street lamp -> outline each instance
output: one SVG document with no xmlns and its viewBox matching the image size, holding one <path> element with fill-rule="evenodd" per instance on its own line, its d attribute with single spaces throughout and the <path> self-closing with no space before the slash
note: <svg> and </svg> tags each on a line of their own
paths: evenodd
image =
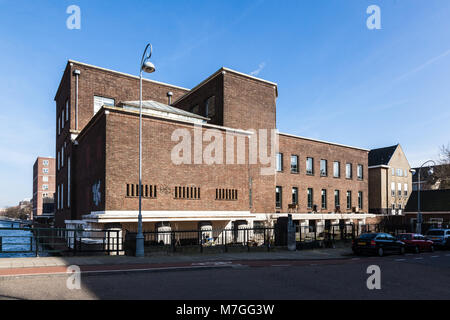
<svg viewBox="0 0 450 320">
<path fill-rule="evenodd" d="M 136 238 L 136 257 L 144 257 L 144 237 L 142 231 L 142 167 L 142 75 L 144 71 L 148 73 L 153 73 L 155 70 L 155 66 L 149 60 L 152 54 L 152 46 L 149 42 L 145 48 L 141 61 L 140 66 L 140 93 L 139 116 L 139 203 L 138 226 L 138 230 Z M 150 49 L 148 53 L 148 49 Z"/>
<path fill-rule="evenodd" d="M 422 215 L 420 211 L 420 200 L 421 182 L 421 178 L 420 176 L 422 167 L 426 164 L 430 162 L 433 163 L 433 166 L 436 166 L 436 163 L 432 160 L 428 160 L 421 165 L 418 170 L 418 207 L 417 218 L 416 229 L 416 233 L 421 234 L 422 226 Z"/>
</svg>

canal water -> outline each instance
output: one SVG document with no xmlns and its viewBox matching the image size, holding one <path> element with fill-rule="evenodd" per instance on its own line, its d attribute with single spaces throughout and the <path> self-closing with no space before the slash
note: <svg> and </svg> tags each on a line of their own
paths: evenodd
<svg viewBox="0 0 450 320">
<path fill-rule="evenodd" d="M 19 223 L 4 221 L 0 221 L 0 233 L 0 238 L 2 238 L 2 250 L 0 253 L 0 258 L 15 257 L 34 257 L 35 255 L 34 251 L 35 247 L 33 235 L 31 231 L 21 230 Z M 14 253 L 9 252 L 11 251 L 30 251 L 31 248 L 32 252 Z M 1 229 L 2 228 L 15 228 L 8 230 Z"/>
</svg>

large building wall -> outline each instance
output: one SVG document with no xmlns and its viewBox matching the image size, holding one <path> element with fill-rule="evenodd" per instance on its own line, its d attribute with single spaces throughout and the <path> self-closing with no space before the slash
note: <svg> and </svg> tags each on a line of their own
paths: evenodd
<svg viewBox="0 0 450 320">
<path fill-rule="evenodd" d="M 288 204 L 292 204 L 292 187 L 298 187 L 299 203 L 298 213 L 311 212 L 311 208 L 307 208 L 307 188 L 313 188 L 313 204 L 317 205 L 318 212 L 325 213 L 334 212 L 335 208 L 334 191 L 339 189 L 340 193 L 340 212 L 352 212 L 353 207 L 358 207 L 358 193 L 360 190 L 363 194 L 363 204 L 361 212 L 368 212 L 368 151 L 349 147 L 342 146 L 280 134 L 280 143 L 279 152 L 283 154 L 283 172 L 277 172 L 276 179 L 276 186 L 282 187 L 282 207 L 277 209 L 277 211 L 284 212 L 288 212 Z M 299 158 L 299 173 L 291 173 L 290 164 L 290 159 L 291 155 L 297 155 Z M 312 157 L 314 165 L 314 174 L 310 175 L 306 174 L 306 157 Z M 328 166 L 328 173 L 325 177 L 320 176 L 320 159 L 327 160 Z M 333 178 L 333 161 L 340 161 L 340 178 Z M 321 209 L 321 189 L 327 190 L 327 209 Z M 346 163 L 351 163 L 353 174 L 351 179 L 345 178 L 345 167 Z M 350 209 L 346 209 L 346 192 L 351 190 L 352 196 L 352 204 Z M 363 165 L 363 180 L 357 178 L 357 164 Z"/>
</svg>

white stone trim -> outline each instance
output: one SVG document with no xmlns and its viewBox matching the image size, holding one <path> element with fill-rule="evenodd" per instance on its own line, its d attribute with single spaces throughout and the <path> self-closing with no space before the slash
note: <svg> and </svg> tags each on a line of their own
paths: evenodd
<svg viewBox="0 0 450 320">
<path fill-rule="evenodd" d="M 336 143 L 331 142 L 322 140 L 305 137 L 294 135 L 280 132 L 277 134 L 289 137 L 307 140 L 317 142 L 343 147 L 355 149 L 369 152 L 371 150 L 367 149 L 361 148 L 347 145 Z"/>
</svg>

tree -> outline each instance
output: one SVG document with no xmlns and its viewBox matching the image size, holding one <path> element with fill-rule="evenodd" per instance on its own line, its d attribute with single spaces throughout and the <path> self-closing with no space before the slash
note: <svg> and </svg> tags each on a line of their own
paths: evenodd
<svg viewBox="0 0 450 320">
<path fill-rule="evenodd" d="M 32 206 L 31 202 L 26 204 L 7 208 L 4 213 L 3 215 L 10 218 L 24 220 L 28 219 L 31 215 L 32 210 Z"/>
<path fill-rule="evenodd" d="M 433 169 L 433 173 L 429 177 L 429 183 L 436 186 L 440 189 L 450 189 L 450 142 L 447 146 L 443 145 L 441 146 L 440 150 L 439 161 L 438 159 L 437 164 Z"/>
</svg>

